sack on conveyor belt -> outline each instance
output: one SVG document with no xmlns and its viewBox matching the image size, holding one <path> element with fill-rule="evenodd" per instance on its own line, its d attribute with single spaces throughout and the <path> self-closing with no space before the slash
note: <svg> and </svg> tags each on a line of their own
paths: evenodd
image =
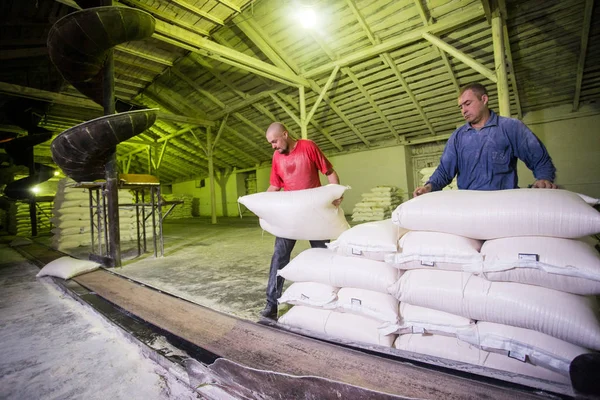
<svg viewBox="0 0 600 400">
<path fill-rule="evenodd" d="M 278 304 L 283 304 L 300 305 L 312 307 L 323 308 L 327 307 L 331 308 L 336 301 L 339 288 L 330 285 L 314 282 L 295 282 L 287 288 L 278 300 Z"/>
<path fill-rule="evenodd" d="M 393 212 L 392 219 L 395 224 L 407 229 L 450 233 L 475 239 L 485 240 L 505 237 L 526 236 L 544 236 L 568 238 L 578 238 L 600 232 L 600 214 L 575 193 L 564 190 L 546 189 L 514 189 L 495 191 L 472 191 L 468 190 L 432 192 L 412 199 L 402 204 Z"/>
<path fill-rule="evenodd" d="M 342 233 L 338 239 L 328 244 L 328 248 L 334 251 L 339 255 L 361 257 L 379 261 L 383 261 L 387 254 L 395 254 L 398 250 L 398 239 L 407 231 L 393 224 L 389 218 L 385 220 L 365 223 L 357 225 Z"/>
<path fill-rule="evenodd" d="M 416 306 L 404 302 L 400 303 L 399 312 L 400 318 L 397 324 L 389 327 L 388 331 L 392 333 L 405 334 L 417 333 L 424 334 L 437 334 L 451 336 L 456 336 L 458 330 L 462 329 L 466 329 L 474 326 L 475 322 L 471 319 L 437 310 Z"/>
<path fill-rule="evenodd" d="M 584 241 L 568 239 L 531 236 L 533 237 L 519 237 L 498 239 L 486 241 L 481 248 L 481 252 L 486 261 L 464 267 L 465 271 L 471 272 L 491 281 L 515 282 L 539 286 L 566 292 L 583 295 L 600 295 L 600 255 L 594 247 Z"/>
<path fill-rule="evenodd" d="M 317 282 L 337 287 L 351 287 L 377 291 L 383 293 L 388 293 L 387 288 L 395 282 L 402 273 L 398 270 L 381 262 L 355 257 L 348 257 L 340 256 L 327 249 L 313 248 L 304 251 L 290 261 L 283 269 L 279 271 L 278 275 L 293 282 Z"/>
<path fill-rule="evenodd" d="M 66 280 L 81 274 L 93 271 L 100 267 L 99 263 L 88 260 L 80 260 L 68 256 L 64 256 L 52 261 L 47 264 L 37 273 L 36 277 L 51 276 L 58 277 Z"/>
<path fill-rule="evenodd" d="M 459 339 L 486 351 L 500 353 L 524 362 L 528 362 L 557 372 L 569 376 L 569 367 L 572 360 L 579 355 L 591 352 L 586 349 L 536 331 L 517 327 L 487 322 L 478 322 L 477 324 L 465 329 L 458 330 L 457 335 Z"/>
<path fill-rule="evenodd" d="M 570 385 L 570 379 L 563 375 L 545 368 L 517 360 L 501 354 L 488 352 L 471 345 L 454 337 L 438 335 L 430 335 L 410 334 L 408 335 L 400 335 L 394 343 L 394 347 L 400 350 L 453 360 L 508 372 L 539 378 Z M 514 378 L 509 375 L 503 378 L 514 382 Z"/>
<path fill-rule="evenodd" d="M 395 254 L 386 255 L 385 261 L 394 267 L 403 270 L 423 268 L 460 271 L 463 269 L 463 265 L 468 263 L 483 262 L 483 257 L 480 253 L 481 241 L 447 233 L 420 231 L 409 231 L 399 240 L 399 252 Z"/>
<path fill-rule="evenodd" d="M 334 184 L 324 186 L 312 189 L 293 191 L 264 192 L 240 197 L 238 201 L 259 217 L 261 228 L 277 237 L 300 240 L 325 240 L 337 238 L 341 233 L 349 228 L 341 207 L 332 206 L 333 201 L 342 197 L 344 192 L 350 187 Z"/>
<path fill-rule="evenodd" d="M 581 296 L 536 286 L 515 283 L 491 282 L 468 273 L 449 271 L 417 269 L 405 272 L 395 285 L 390 288 L 390 293 L 402 302 L 447 312 L 480 321 L 493 322 L 535 330 L 583 347 L 600 350 L 600 323 L 598 319 L 598 303 L 593 296 Z"/>
<path fill-rule="evenodd" d="M 378 328 L 381 324 L 379 321 L 363 316 L 320 309 L 301 306 L 293 306 L 286 314 L 279 318 L 278 322 L 286 326 L 308 330 L 337 339 L 347 341 L 391 347 L 396 337 L 395 335 L 383 335 L 379 333 Z"/>
</svg>

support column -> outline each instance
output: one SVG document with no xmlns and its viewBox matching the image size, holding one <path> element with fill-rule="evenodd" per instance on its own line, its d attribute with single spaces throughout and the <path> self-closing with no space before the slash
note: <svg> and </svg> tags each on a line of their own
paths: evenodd
<svg viewBox="0 0 600 400">
<path fill-rule="evenodd" d="M 299 86 L 300 111 L 301 133 L 302 140 L 303 139 L 307 139 L 307 128 L 308 122 L 306 116 L 306 108 L 305 95 L 305 91 L 303 86 Z"/>
<path fill-rule="evenodd" d="M 106 188 L 106 196 L 108 220 L 109 246 L 109 255 L 112 261 L 112 267 L 121 267 L 120 234 L 118 199 L 118 165 L 116 155 L 116 145 L 105 166 Z M 103 72 L 103 106 L 105 115 L 110 115 L 115 113 L 114 67 L 114 50 L 109 49 Z M 112 6 L 112 0 L 103 0 L 104 5 L 108 6 Z"/>
<path fill-rule="evenodd" d="M 211 224 L 217 224 L 216 209 L 216 203 L 215 182 L 214 171 L 212 133 L 211 128 L 207 126 L 207 149 L 208 165 L 209 181 L 210 191 L 211 213 Z"/>
<path fill-rule="evenodd" d="M 498 4 L 495 4 L 494 10 L 492 14 L 492 30 L 495 70 L 497 78 L 497 88 L 499 103 L 499 115 L 507 117 L 511 117 L 510 110 L 510 95 L 508 83 L 508 79 L 506 58 L 504 42 L 503 17 L 500 11 Z"/>
</svg>

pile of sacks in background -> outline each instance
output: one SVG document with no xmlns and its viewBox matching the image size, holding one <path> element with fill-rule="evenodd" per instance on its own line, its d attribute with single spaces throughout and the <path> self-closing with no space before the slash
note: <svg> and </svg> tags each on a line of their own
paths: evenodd
<svg viewBox="0 0 600 400">
<path fill-rule="evenodd" d="M 11 234 L 18 236 L 28 237 L 32 235 L 30 211 L 30 203 L 23 201 L 17 201 L 12 203 L 8 211 L 7 218 L 8 222 L 7 231 Z M 37 230 L 38 235 L 41 234 L 50 232 L 51 226 L 50 218 L 52 207 L 52 202 L 40 202 L 36 204 Z"/>
<path fill-rule="evenodd" d="M 437 166 L 433 167 L 428 167 L 424 168 L 419 171 L 420 175 L 421 175 L 420 186 L 424 186 L 428 181 L 437 168 Z M 442 189 L 444 190 L 458 190 L 457 178 L 455 177 L 447 186 Z"/>
<path fill-rule="evenodd" d="M 192 218 L 192 210 L 193 196 L 187 195 L 169 195 L 161 195 L 165 201 L 183 201 L 183 204 L 177 204 L 169 214 L 167 218 L 172 219 Z M 162 205 L 162 214 L 164 215 L 171 207 L 171 205 Z"/>
<path fill-rule="evenodd" d="M 293 282 L 278 301 L 294 305 L 278 322 L 284 325 L 342 341 L 391 347 L 404 351 L 438 357 L 562 383 L 569 384 L 569 364 L 577 355 L 600 349 L 600 327 L 596 295 L 600 294 L 600 256 L 587 239 L 577 239 L 600 232 L 600 213 L 575 194 L 564 190 L 520 189 L 491 192 L 467 191 L 434 192 L 408 201 L 395 209 L 392 220 L 362 224 L 345 231 L 326 249 L 309 249 L 298 255 L 278 275 Z"/>
<path fill-rule="evenodd" d="M 402 191 L 396 187 L 392 186 L 378 186 L 371 189 L 369 192 L 361 194 L 362 200 L 355 205 L 353 210 L 352 219 L 354 222 L 375 221 L 379 221 L 390 218 L 392 212 L 402 201 Z"/>
<path fill-rule="evenodd" d="M 91 245 L 89 189 L 73 187 L 76 183 L 68 177 L 59 181 L 52 212 L 53 216 L 51 220 L 55 227 L 51 230 L 53 234 L 51 245 L 54 249 L 62 250 Z M 119 207 L 120 238 L 122 242 L 136 240 L 137 236 L 136 219 L 136 212 L 134 206 Z M 129 190 L 119 190 L 119 204 L 134 204 L 134 197 Z M 151 230 L 152 222 L 149 218 L 146 222 L 147 236 L 152 237 Z M 100 228 L 104 230 L 104 220 L 103 215 L 100 220 Z M 95 229 L 95 242 L 98 237 L 98 228 L 96 225 Z M 94 222 L 97 225 L 97 217 L 95 213 Z"/>
</svg>

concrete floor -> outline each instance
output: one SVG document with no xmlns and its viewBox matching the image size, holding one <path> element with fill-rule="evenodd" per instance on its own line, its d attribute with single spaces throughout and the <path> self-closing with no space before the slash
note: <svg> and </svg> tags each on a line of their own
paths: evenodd
<svg viewBox="0 0 600 400">
<path fill-rule="evenodd" d="M 255 216 L 242 218 L 219 218 L 217 225 L 212 225 L 209 218 L 198 218 L 166 220 L 164 224 L 164 237 L 165 257 L 153 258 L 151 242 L 149 242 L 149 252 L 140 257 L 123 261 L 123 267 L 113 271 L 115 272 L 218 311 L 256 322 L 259 312 L 267 302 L 265 292 L 275 236 L 262 231 Z M 87 258 L 90 248 L 80 247 L 67 252 L 78 258 Z M 310 247 L 308 241 L 298 241 L 291 257 Z M 122 251 L 125 255 L 132 247 L 133 243 L 122 243 Z M 36 241 L 50 243 L 49 238 L 40 238 Z"/>
<path fill-rule="evenodd" d="M 0 244 L 0 338 L 0 399 L 7 399 L 156 399 L 192 399 L 199 398 L 189 387 L 176 380 L 167 370 L 146 357 L 137 343 L 131 342 L 120 329 L 112 325 L 90 308 L 84 306 L 58 289 L 50 278 L 35 279 L 39 269 L 5 244 Z"/>
</svg>

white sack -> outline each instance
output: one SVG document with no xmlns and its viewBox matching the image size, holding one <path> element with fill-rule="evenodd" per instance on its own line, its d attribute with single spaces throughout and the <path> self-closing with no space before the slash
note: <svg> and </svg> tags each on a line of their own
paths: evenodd
<svg viewBox="0 0 600 400">
<path fill-rule="evenodd" d="M 486 352 L 456 338 L 447 336 L 435 335 L 426 335 L 412 334 L 399 336 L 394 343 L 394 347 L 401 350 L 453 360 L 500 370 L 566 384 L 570 384 L 570 379 L 562 375 L 548 369 L 523 362 L 513 359 L 501 354 Z"/>
<path fill-rule="evenodd" d="M 327 249 L 313 248 L 304 251 L 290 261 L 288 265 L 278 272 L 279 276 L 294 282 L 317 282 L 337 287 L 353 287 L 387 293 L 387 288 L 395 282 L 400 276 L 400 271 L 382 262 L 361 258 L 340 256 Z"/>
<path fill-rule="evenodd" d="M 478 239 L 489 239 L 518 236 L 545 236 L 569 238 L 576 238 L 600 232 L 600 213 L 590 206 L 575 193 L 564 190 L 546 189 L 515 189 L 495 191 L 472 191 L 468 190 L 432 192 L 412 199 L 400 205 L 392 215 L 393 222 L 406 229 L 442 232 Z"/>
<path fill-rule="evenodd" d="M 464 264 L 468 263 L 481 262 L 483 258 L 479 251 L 482 245 L 481 241 L 447 233 L 420 231 L 409 231 L 399 240 L 399 252 L 395 254 L 386 255 L 385 261 L 396 268 L 401 269 L 433 268 L 440 269 L 461 271 Z"/>
<path fill-rule="evenodd" d="M 558 238 L 532 236 L 526 237 L 505 238 L 486 241 L 480 251 L 486 260 L 482 263 L 466 266 L 463 270 L 475 273 L 491 281 L 515 282 L 545 287 L 561 291 L 583 295 L 600 294 L 600 255 L 594 247 L 584 241 Z"/>
<path fill-rule="evenodd" d="M 365 223 L 357 225 L 347 230 L 340 235 L 338 239 L 328 244 L 328 248 L 343 256 L 352 256 L 363 257 L 379 261 L 383 261 L 386 254 L 395 254 L 398 250 L 398 239 L 407 232 L 407 231 L 393 224 L 389 218 L 385 220 Z"/>
<path fill-rule="evenodd" d="M 285 303 L 295 305 L 302 305 L 314 307 L 325 307 L 329 305 L 332 307 L 335 302 L 339 288 L 333 287 L 334 286 L 313 282 L 296 282 L 289 286 L 278 300 L 280 304 Z"/>
<path fill-rule="evenodd" d="M 338 298 L 335 304 L 335 311 L 344 312 L 365 316 L 381 322 L 386 322 L 394 324 L 398 323 L 398 315 L 399 303 L 397 299 L 388 294 L 363 289 L 351 288 L 341 288 L 338 293 Z"/>
<path fill-rule="evenodd" d="M 68 256 L 64 256 L 48 263 L 37 273 L 36 277 L 49 276 L 55 276 L 66 280 L 81 274 L 93 271 L 100 267 L 99 263 L 87 260 L 80 260 Z"/>
<path fill-rule="evenodd" d="M 585 195 L 586 194 L 577 193 L 577 195 L 581 197 L 586 203 L 593 206 L 596 205 L 600 205 L 600 199 Z"/>
<path fill-rule="evenodd" d="M 475 322 L 471 319 L 437 310 L 416 306 L 406 303 L 400 303 L 400 321 L 394 328 L 393 332 L 401 334 L 421 333 L 430 334 L 438 334 L 452 336 L 456 336 L 456 332 L 461 329 L 466 329 L 474 326 Z"/>
<path fill-rule="evenodd" d="M 379 333 L 378 328 L 381 322 L 362 316 L 315 308 L 300 306 L 294 306 L 278 320 L 279 323 L 290 327 L 303 329 L 326 335 L 336 339 L 369 344 L 382 345 L 387 347 L 391 347 L 396 337 L 395 335 L 383 335 Z"/>
<path fill-rule="evenodd" d="M 291 308 L 291 309 L 278 319 L 278 323 L 288 326 L 307 330 L 322 334 L 326 334 L 325 327 L 327 321 L 332 311 L 330 310 L 309 307 L 298 305 Z"/>
<path fill-rule="evenodd" d="M 598 320 L 598 303 L 594 297 L 585 297 L 536 286 L 514 283 L 490 282 L 471 274 L 451 271 L 435 271 L 418 269 L 405 272 L 399 281 L 390 288 L 390 293 L 403 302 L 447 312 L 476 320 L 500 323 L 535 330 L 583 347 L 600 350 L 600 324 Z"/>
<path fill-rule="evenodd" d="M 349 228 L 342 209 L 331 205 L 333 201 L 340 198 L 349 187 L 335 184 L 331 184 L 312 189 L 293 191 L 264 192 L 240 197 L 238 201 L 259 217 L 261 228 L 277 237 L 300 240 L 322 240 L 335 239 L 344 231 Z"/>
<path fill-rule="evenodd" d="M 457 337 L 461 340 L 469 343 L 485 351 L 498 352 L 513 358 L 559 372 L 565 376 L 569 376 L 569 367 L 572 360 L 580 354 L 588 353 L 589 350 L 536 331 L 505 325 L 487 322 L 478 322 L 477 324 L 465 329 L 458 330 Z"/>
<path fill-rule="evenodd" d="M 397 335 L 385 335 L 380 333 L 378 328 L 381 324 L 381 322 L 364 316 L 345 313 L 334 312 L 332 311 L 327 321 L 325 328 L 327 334 L 337 338 L 357 342 L 379 345 L 387 347 L 392 347 L 393 343 Z"/>
</svg>

